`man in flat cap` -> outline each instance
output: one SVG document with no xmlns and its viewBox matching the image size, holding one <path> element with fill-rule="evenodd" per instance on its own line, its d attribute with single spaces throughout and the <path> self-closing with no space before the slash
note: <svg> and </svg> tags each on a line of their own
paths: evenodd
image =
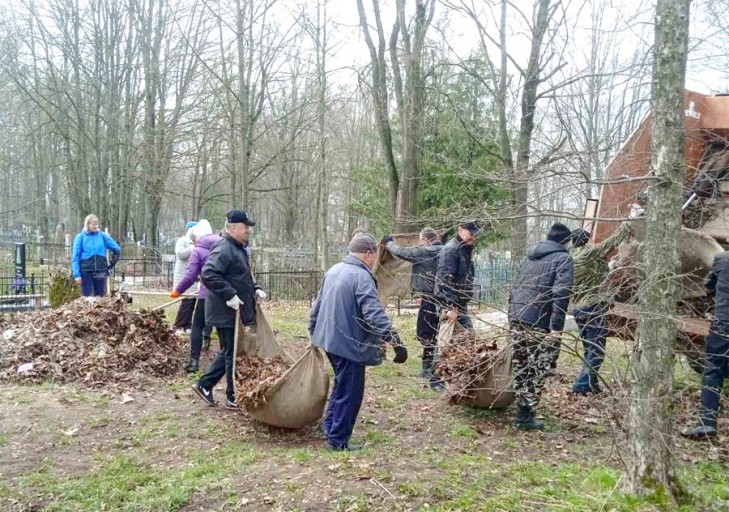
<svg viewBox="0 0 729 512">
<path fill-rule="evenodd" d="M 205 320 L 207 325 L 216 327 L 222 348 L 193 389 L 203 401 L 212 406 L 217 404 L 213 398 L 213 389 L 224 375 L 227 384 L 225 409 L 236 409 L 233 379 L 234 344 L 235 322 L 240 321 L 244 326 L 255 325 L 255 301 L 257 296 L 262 296 L 262 291 L 253 279 L 247 246 L 251 227 L 255 224 L 244 210 L 235 209 L 227 212 L 225 227 L 222 238 L 212 250 L 201 272 L 201 279 L 208 292 L 205 304 Z"/>
<path fill-rule="evenodd" d="M 381 347 L 383 342 L 393 343 L 395 352 L 394 363 L 404 363 L 407 359 L 407 352 L 379 301 L 376 282 L 371 270 L 375 262 L 378 243 L 371 234 L 361 233 L 354 236 L 349 245 L 349 253 L 343 261 L 330 268 L 326 273 L 316 300 L 310 313 L 309 330 L 313 344 L 323 349 L 326 353 L 334 370 L 335 378 L 323 425 L 329 449 L 338 451 L 359 449 L 349 443 L 364 394 L 366 366 L 380 365 L 382 361 Z"/>
<path fill-rule="evenodd" d="M 546 239 L 528 248 L 527 257 L 521 264 L 510 291 L 508 312 L 513 358 L 514 382 L 518 409 L 515 426 L 519 430 L 540 430 L 544 428 L 544 422 L 536 419 L 536 409 L 539 404 L 543 383 L 558 355 L 560 337 L 564 325 L 573 282 L 573 260 L 567 249 L 571 241 L 571 233 L 568 227 L 560 223 L 555 223 L 548 233 Z"/>
<path fill-rule="evenodd" d="M 416 325 L 416 337 L 423 347 L 422 364 L 422 370 L 419 376 L 429 379 L 433 376 L 433 368 L 437 339 L 439 320 L 436 302 L 433 295 L 435 286 L 435 277 L 439 256 L 443 246 L 437 233 L 434 229 L 427 227 L 420 231 L 418 246 L 412 247 L 401 246 L 394 242 L 391 235 L 384 236 L 380 243 L 386 246 L 387 250 L 396 257 L 412 263 L 411 288 L 412 294 L 420 299 L 420 305 Z"/>
</svg>

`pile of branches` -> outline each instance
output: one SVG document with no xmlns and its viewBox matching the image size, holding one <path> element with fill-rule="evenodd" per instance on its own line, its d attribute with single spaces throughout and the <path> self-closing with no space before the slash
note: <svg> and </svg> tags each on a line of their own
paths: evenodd
<svg viewBox="0 0 729 512">
<path fill-rule="evenodd" d="M 137 384 L 149 377 L 165 377 L 175 374 L 184 363 L 186 353 L 184 340 L 176 337 L 164 319 L 162 311 L 154 312 L 129 310 L 125 300 L 117 296 L 109 298 L 78 299 L 56 309 L 25 313 L 16 317 L 4 326 L 0 339 L 0 381 L 13 382 L 33 382 L 52 381 L 62 383 L 78 383 L 95 388 L 127 383 Z"/>
<path fill-rule="evenodd" d="M 266 403 L 265 394 L 286 371 L 291 366 L 285 359 L 279 356 L 271 358 L 254 357 L 243 355 L 236 358 L 235 385 L 237 405 L 250 410 L 256 410 Z"/>
<path fill-rule="evenodd" d="M 682 224 L 686 227 L 698 230 L 706 223 L 717 217 L 724 206 L 724 199 L 698 199 L 693 201 L 689 207 L 684 210 L 682 214 Z"/>
<path fill-rule="evenodd" d="M 493 358 L 499 353 L 496 341 L 494 338 L 467 331 L 460 331 L 454 335 L 450 343 L 440 351 L 437 369 L 437 376 L 447 382 L 451 402 L 456 403 L 464 399 L 474 398 L 474 394 L 479 388 L 484 376 L 490 371 L 493 364 Z"/>
</svg>

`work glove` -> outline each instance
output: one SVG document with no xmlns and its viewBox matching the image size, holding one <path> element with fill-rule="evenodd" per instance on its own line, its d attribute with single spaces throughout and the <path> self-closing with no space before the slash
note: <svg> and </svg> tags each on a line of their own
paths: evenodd
<svg viewBox="0 0 729 512">
<path fill-rule="evenodd" d="M 392 235 L 384 235 L 380 241 L 380 243 L 381 245 L 386 246 L 388 242 L 392 242 L 393 240 L 393 239 Z"/>
<path fill-rule="evenodd" d="M 394 356 L 393 362 L 397 364 L 401 364 L 406 362 L 408 357 L 408 353 L 406 348 L 403 344 L 399 344 L 394 346 L 395 358 Z"/>
<path fill-rule="evenodd" d="M 266 292 L 259 288 L 255 290 L 255 296 L 261 299 L 264 300 L 268 297 L 267 296 Z"/>
<path fill-rule="evenodd" d="M 181 294 L 175 290 L 174 290 L 170 293 L 170 297 L 173 298 L 179 298 Z"/>
<path fill-rule="evenodd" d="M 232 309 L 238 311 L 243 302 L 236 294 L 235 296 L 234 296 L 230 299 L 226 301 L 226 305 Z"/>
</svg>

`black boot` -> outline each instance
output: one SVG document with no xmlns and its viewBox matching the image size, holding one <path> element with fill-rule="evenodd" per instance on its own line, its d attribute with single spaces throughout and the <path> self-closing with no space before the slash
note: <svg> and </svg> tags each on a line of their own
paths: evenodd
<svg viewBox="0 0 729 512">
<path fill-rule="evenodd" d="M 518 430 L 522 430 L 526 431 L 531 430 L 544 430 L 544 421 L 535 419 L 535 412 L 531 409 L 527 407 L 519 406 L 515 422 L 515 428 Z"/>
<path fill-rule="evenodd" d="M 209 336 L 205 336 L 203 337 L 202 350 L 207 352 L 209 350 L 210 346 L 211 337 Z"/>
<path fill-rule="evenodd" d="M 196 358 L 191 357 L 188 364 L 186 368 L 187 373 L 193 373 L 198 371 L 199 367 L 199 360 Z"/>
</svg>

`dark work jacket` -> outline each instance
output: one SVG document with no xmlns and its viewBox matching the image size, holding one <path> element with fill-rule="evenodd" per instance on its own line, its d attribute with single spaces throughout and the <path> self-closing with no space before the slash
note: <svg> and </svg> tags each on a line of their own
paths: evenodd
<svg viewBox="0 0 729 512">
<path fill-rule="evenodd" d="M 509 322 L 550 331 L 559 331 L 563 329 L 574 278 L 573 258 L 565 248 L 556 242 L 545 240 L 530 247 L 527 252 L 527 259 L 522 262 L 510 291 L 509 304 Z"/>
<path fill-rule="evenodd" d="M 437 301 L 446 307 L 456 307 L 460 309 L 464 309 L 473 296 L 474 266 L 472 260 L 473 246 L 465 245 L 458 235 L 444 246 L 440 253 L 436 272 L 435 295 Z"/>
<path fill-rule="evenodd" d="M 729 323 L 729 252 L 724 251 L 715 256 L 712 269 L 707 276 L 705 283 L 705 287 L 709 293 L 715 297 L 715 314 L 716 321 L 724 324 Z"/>
<path fill-rule="evenodd" d="M 440 251 L 443 249 L 443 244 L 439 241 L 434 241 L 430 246 L 420 245 L 413 247 L 402 247 L 393 242 L 388 242 L 386 248 L 395 256 L 406 261 L 413 263 L 411 281 L 411 287 L 413 294 L 424 296 L 432 296 L 435 288 L 435 278 Z"/>
<path fill-rule="evenodd" d="M 239 309 L 241 322 L 246 326 L 255 323 L 255 293 L 256 286 L 252 275 L 249 258 L 245 245 L 238 242 L 226 233 L 212 250 L 201 272 L 201 279 L 208 292 L 205 302 L 205 314 L 206 324 L 216 327 L 235 327 L 235 311 L 226 305 L 226 301 L 237 295 L 243 302 Z"/>
</svg>

